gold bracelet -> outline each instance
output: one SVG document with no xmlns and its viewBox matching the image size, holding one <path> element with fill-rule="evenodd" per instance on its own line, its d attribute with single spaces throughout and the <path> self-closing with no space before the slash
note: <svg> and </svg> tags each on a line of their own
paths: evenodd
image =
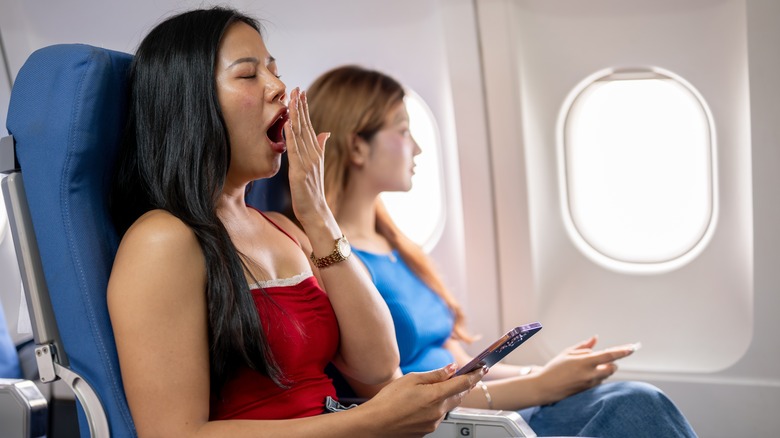
<svg viewBox="0 0 780 438">
<path fill-rule="evenodd" d="M 481 388 L 484 394 L 485 398 L 487 402 L 488 409 L 493 409 L 493 405 L 492 398 L 490 394 L 486 384 L 482 381 L 479 381 L 478 384 Z"/>
</svg>

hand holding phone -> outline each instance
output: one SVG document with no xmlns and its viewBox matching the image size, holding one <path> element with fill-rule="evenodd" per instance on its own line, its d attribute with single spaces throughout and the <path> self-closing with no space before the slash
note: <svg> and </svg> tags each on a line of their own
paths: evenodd
<svg viewBox="0 0 780 438">
<path fill-rule="evenodd" d="M 542 328 L 541 322 L 534 322 L 528 324 L 516 327 L 508 332 L 488 347 L 464 366 L 457 370 L 454 376 L 466 374 L 478 368 L 485 366 L 489 368 L 498 362 Z"/>
</svg>

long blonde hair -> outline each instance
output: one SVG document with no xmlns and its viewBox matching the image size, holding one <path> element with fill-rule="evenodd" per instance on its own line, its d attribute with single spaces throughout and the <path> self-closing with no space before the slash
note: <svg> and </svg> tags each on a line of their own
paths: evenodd
<svg viewBox="0 0 780 438">
<path fill-rule="evenodd" d="M 330 132 L 331 136 L 325 149 L 324 179 L 326 199 L 332 211 L 336 214 L 344 191 L 349 181 L 350 147 L 356 135 L 368 141 L 384 126 L 387 114 L 398 104 L 402 102 L 405 94 L 402 86 L 392 78 L 380 72 L 356 66 L 342 66 L 329 71 L 317 78 L 307 91 L 311 121 L 317 132 Z M 446 287 L 437 272 L 432 261 L 420 246 L 404 235 L 392 220 L 379 198 L 376 203 L 376 231 L 385 238 L 414 273 L 446 303 L 454 317 L 453 338 L 469 342 L 475 340 L 465 328 L 465 317 L 461 307 Z"/>
</svg>

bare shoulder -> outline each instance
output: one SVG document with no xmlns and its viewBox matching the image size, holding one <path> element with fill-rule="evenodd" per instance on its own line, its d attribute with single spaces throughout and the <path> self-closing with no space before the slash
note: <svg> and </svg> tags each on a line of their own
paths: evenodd
<svg viewBox="0 0 780 438">
<path fill-rule="evenodd" d="M 197 239 L 191 228 L 178 218 L 166 211 L 162 210 L 153 210 L 146 213 L 137 220 L 132 225 L 125 234 L 120 245 L 132 246 L 137 245 L 150 246 L 154 247 L 159 246 L 163 249 L 167 248 L 174 249 L 180 246 L 186 246 L 197 245 Z"/>
<path fill-rule="evenodd" d="M 205 260 L 197 238 L 192 229 L 179 219 L 164 210 L 153 210 L 140 217 L 127 231 L 121 241 L 114 263 L 109 284 L 109 295 L 118 290 L 126 291 L 132 289 L 134 297 L 170 288 L 174 290 L 198 288 L 205 284 Z"/>
<path fill-rule="evenodd" d="M 188 225 L 167 211 L 161 210 L 152 210 L 139 218 L 127 231 L 123 237 L 116 258 L 121 261 L 125 257 L 140 256 L 146 258 L 160 258 L 164 260 L 169 257 L 182 258 L 186 261 L 197 261 L 202 255 L 196 235 Z"/>
</svg>

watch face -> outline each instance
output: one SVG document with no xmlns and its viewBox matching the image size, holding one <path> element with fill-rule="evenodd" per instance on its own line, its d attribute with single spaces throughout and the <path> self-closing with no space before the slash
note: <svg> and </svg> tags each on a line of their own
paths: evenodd
<svg viewBox="0 0 780 438">
<path fill-rule="evenodd" d="M 346 258 L 350 256 L 351 252 L 351 246 L 345 237 L 338 240 L 338 250 L 343 257 Z"/>
</svg>

